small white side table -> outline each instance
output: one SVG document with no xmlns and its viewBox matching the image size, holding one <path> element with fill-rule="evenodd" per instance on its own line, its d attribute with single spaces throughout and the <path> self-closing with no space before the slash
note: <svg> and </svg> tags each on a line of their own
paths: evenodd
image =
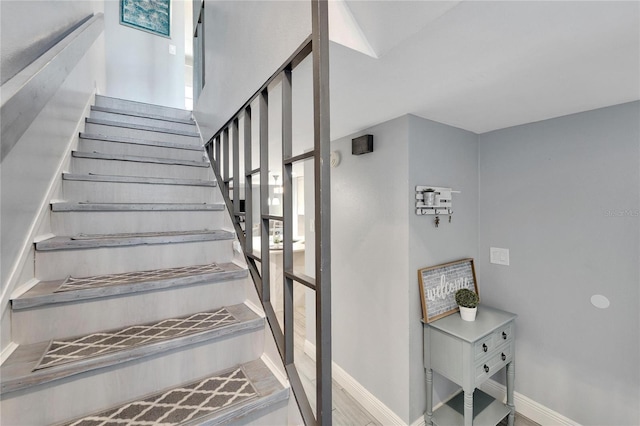
<svg viewBox="0 0 640 426">
<path fill-rule="evenodd" d="M 462 321 L 458 312 L 430 323 L 424 323 L 424 365 L 426 372 L 427 409 L 425 413 L 425 422 L 427 426 L 462 425 L 467 426 L 490 425 L 494 426 L 508 415 L 508 425 L 513 426 L 515 411 L 513 400 L 515 373 L 515 319 L 518 315 L 486 306 L 480 304 L 475 322 Z M 433 370 L 462 387 L 462 391 L 433 412 Z M 507 403 L 504 404 L 476 388 L 506 366 L 507 390 Z"/>
</svg>

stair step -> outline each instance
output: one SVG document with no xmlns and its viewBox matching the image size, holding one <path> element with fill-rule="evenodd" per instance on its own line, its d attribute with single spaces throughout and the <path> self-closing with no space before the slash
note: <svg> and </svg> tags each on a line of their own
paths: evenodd
<svg viewBox="0 0 640 426">
<path fill-rule="evenodd" d="M 160 141 L 155 140 L 134 138 L 123 136 L 105 135 L 86 132 L 80 132 L 80 139 L 97 140 L 118 143 L 140 145 L 176 149 L 196 151 L 203 152 L 203 146 L 195 146 L 192 144 L 186 144 L 174 142 Z"/>
<path fill-rule="evenodd" d="M 128 110 L 124 109 L 104 107 L 93 105 L 95 106 L 91 106 L 91 111 L 94 111 L 107 113 L 124 115 L 136 117 L 146 118 L 165 121 L 168 122 L 183 123 L 181 124 L 195 125 L 195 121 L 191 118 L 185 119 L 177 118 L 155 114 L 135 111 Z"/>
<path fill-rule="evenodd" d="M 127 183 L 149 184 L 170 185 L 198 186 L 207 187 L 214 187 L 218 184 L 214 181 L 191 179 L 161 178 L 153 177 L 123 176 L 88 174 L 63 173 L 63 180 L 72 181 L 108 182 Z"/>
<path fill-rule="evenodd" d="M 247 277 L 247 270 L 232 263 L 222 263 L 173 268 L 166 268 L 148 271 L 122 273 L 79 278 L 70 277 L 64 280 L 48 281 L 39 283 L 19 297 L 11 301 L 13 311 L 60 303 L 151 291 L 182 286 L 231 280 Z"/>
<path fill-rule="evenodd" d="M 216 230 L 200 230 L 196 231 L 177 231 L 146 233 L 114 234 L 110 235 L 89 235 L 65 236 L 56 236 L 40 241 L 35 244 L 37 251 L 41 251 L 68 250 L 145 245 L 210 241 L 229 240 L 234 238 L 234 234 L 228 231 Z"/>
<path fill-rule="evenodd" d="M 78 145 L 78 150 L 88 152 L 95 151 L 103 153 L 111 153 L 123 155 L 150 156 L 162 158 L 166 158 L 183 159 L 197 161 L 205 161 L 206 155 L 202 146 L 152 140 L 137 139 L 128 137 L 109 136 L 87 133 L 80 133 L 80 137 Z"/>
<path fill-rule="evenodd" d="M 192 132 L 177 132 L 146 126 L 130 125 L 125 123 L 121 123 L 87 118 L 85 125 L 85 132 L 93 134 L 112 136 L 133 138 L 138 139 L 170 142 L 198 146 L 204 145 L 198 133 Z"/>
<path fill-rule="evenodd" d="M 186 130 L 172 129 L 161 127 L 132 123 L 102 119 L 92 118 L 89 117 L 84 119 L 87 124 L 96 124 L 100 125 L 118 127 L 137 130 L 141 130 L 159 133 L 163 133 L 175 135 L 190 136 L 190 137 L 199 138 L 200 134 L 196 131 L 192 130 Z"/>
<path fill-rule="evenodd" d="M 72 151 L 71 171 L 75 174 L 107 175 L 122 176 L 155 177 L 178 179 L 205 180 L 213 181 L 214 177 L 213 170 L 209 168 L 209 163 L 204 161 L 200 158 L 194 160 L 163 158 L 144 156 L 135 156 L 124 154 L 95 152 Z"/>
<path fill-rule="evenodd" d="M 3 377 L 0 394 L 7 393 L 85 372 L 114 365 L 157 354 L 170 350 L 240 332 L 264 327 L 264 320 L 245 305 L 239 304 L 175 318 L 171 318 L 144 324 L 139 324 L 67 339 L 42 342 L 19 346 L 0 369 Z"/>
<path fill-rule="evenodd" d="M 95 99 L 95 106 L 99 107 L 116 109 L 145 114 L 151 114 L 171 118 L 186 120 L 191 119 L 192 113 L 187 110 L 176 108 L 157 105 L 117 98 L 110 97 L 101 95 L 97 95 Z"/>
<path fill-rule="evenodd" d="M 196 133 L 197 129 L 195 122 L 191 120 L 183 120 L 167 119 L 163 117 L 132 113 L 127 112 L 114 109 L 108 109 L 91 107 L 90 118 L 129 123 L 144 125 L 167 129 L 182 130 Z"/>
<path fill-rule="evenodd" d="M 107 160 L 143 163 L 149 163 L 171 165 L 176 165 L 194 167 L 207 168 L 211 165 L 207 162 L 203 161 L 186 160 L 166 158 L 136 156 L 123 154 L 103 153 L 93 151 L 93 152 L 72 151 L 72 155 L 74 158 Z"/>
<path fill-rule="evenodd" d="M 73 202 L 56 202 L 51 204 L 52 211 L 57 212 L 102 212 L 125 211 L 223 211 L 225 207 L 224 204 L 210 204 L 202 203 L 198 204 L 160 203 L 95 203 Z"/>
<path fill-rule="evenodd" d="M 190 133 L 197 132 L 197 128 L 194 122 L 186 123 L 181 122 L 169 121 L 162 119 L 151 118 L 123 113 L 99 111 L 92 109 L 89 118 L 96 120 L 105 120 L 110 122 L 125 123 L 129 125 L 144 126 L 149 126 L 152 128 L 166 130 L 170 133 L 173 131 L 190 132 Z"/>
<path fill-rule="evenodd" d="M 288 399 L 290 388 L 284 388 L 261 360 L 255 360 L 189 383 L 149 395 L 134 401 L 63 424 L 70 426 L 80 426 L 98 424 L 122 424 L 200 425 L 229 424 L 255 412 L 264 410 Z M 286 416 L 279 421 L 286 422 Z"/>
</svg>

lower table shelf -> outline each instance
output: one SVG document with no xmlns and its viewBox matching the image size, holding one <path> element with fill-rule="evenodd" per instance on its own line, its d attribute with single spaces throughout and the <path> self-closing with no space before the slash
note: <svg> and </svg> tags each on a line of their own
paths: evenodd
<svg viewBox="0 0 640 426">
<path fill-rule="evenodd" d="M 473 426 L 495 426 L 510 413 L 510 409 L 504 404 L 479 389 L 474 390 L 473 405 Z M 464 424 L 464 393 L 461 391 L 435 411 L 432 418 L 433 425 L 440 426 L 458 426 Z"/>
</svg>

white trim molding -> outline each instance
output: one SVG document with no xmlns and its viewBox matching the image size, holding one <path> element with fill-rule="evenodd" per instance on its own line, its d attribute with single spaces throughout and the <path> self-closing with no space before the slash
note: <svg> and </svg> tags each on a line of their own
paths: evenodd
<svg viewBox="0 0 640 426">
<path fill-rule="evenodd" d="M 580 424 L 517 392 L 514 392 L 514 403 L 517 413 L 541 425 L 568 426 L 580 426 Z M 491 379 L 483 383 L 480 387 L 483 391 L 499 400 L 506 401 L 506 387 Z"/>
<path fill-rule="evenodd" d="M 397 425 L 406 425 L 406 423 L 394 412 L 381 401 L 372 394 L 355 379 L 334 362 L 332 362 L 333 378 L 340 386 L 369 412 L 374 417 L 382 424 L 386 426 Z M 314 344 L 305 339 L 304 346 L 304 351 L 315 363 L 315 357 L 316 349 Z"/>
</svg>

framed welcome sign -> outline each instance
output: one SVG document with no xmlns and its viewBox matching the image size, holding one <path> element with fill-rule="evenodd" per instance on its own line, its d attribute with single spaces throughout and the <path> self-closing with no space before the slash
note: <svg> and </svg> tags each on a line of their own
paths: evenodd
<svg viewBox="0 0 640 426">
<path fill-rule="evenodd" d="M 425 268 L 418 270 L 423 317 L 423 321 L 427 323 L 446 316 L 458 311 L 459 309 L 455 300 L 455 292 L 460 289 L 467 288 L 479 294 L 478 291 L 473 260 L 472 258 L 468 258 L 457 261 Z"/>
</svg>

